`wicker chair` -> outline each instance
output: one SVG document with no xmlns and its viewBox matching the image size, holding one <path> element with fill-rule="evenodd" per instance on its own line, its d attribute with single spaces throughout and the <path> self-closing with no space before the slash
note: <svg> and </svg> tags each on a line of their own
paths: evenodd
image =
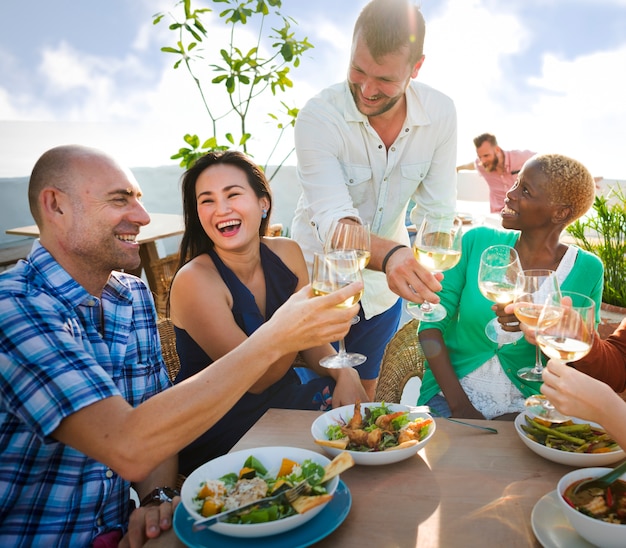
<svg viewBox="0 0 626 548">
<path fill-rule="evenodd" d="M 179 262 L 179 252 L 160 258 L 152 258 L 147 264 L 146 273 L 146 277 L 153 294 L 158 316 L 160 318 L 164 318 L 168 316 L 168 300 L 170 287 Z"/>
<path fill-rule="evenodd" d="M 162 355 L 166 364 L 169 377 L 173 382 L 180 369 L 180 363 L 176 348 L 176 342 L 174 328 L 171 319 L 167 318 L 160 318 L 157 323 L 161 344 Z"/>
<path fill-rule="evenodd" d="M 375 401 L 382 401 L 390 403 L 399 403 L 401 398 L 404 387 L 410 378 L 417 376 L 421 379 L 423 375 L 425 358 L 418 340 L 417 331 L 419 320 L 413 319 L 400 328 L 388 344 L 384 353 L 375 395 Z"/>
</svg>

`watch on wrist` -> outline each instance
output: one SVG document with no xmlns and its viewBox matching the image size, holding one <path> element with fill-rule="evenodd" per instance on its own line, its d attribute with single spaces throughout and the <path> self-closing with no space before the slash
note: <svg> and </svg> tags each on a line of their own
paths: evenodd
<svg viewBox="0 0 626 548">
<path fill-rule="evenodd" d="M 171 502 L 174 497 L 180 495 L 179 491 L 175 489 L 166 486 L 164 487 L 157 487 L 147 495 L 141 500 L 140 506 L 146 506 L 152 504 L 160 504 L 166 502 Z"/>
</svg>

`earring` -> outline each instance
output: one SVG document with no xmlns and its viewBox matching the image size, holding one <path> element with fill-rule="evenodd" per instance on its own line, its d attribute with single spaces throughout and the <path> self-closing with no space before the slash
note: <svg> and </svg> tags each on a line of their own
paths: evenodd
<svg viewBox="0 0 626 548">
<path fill-rule="evenodd" d="M 264 207 L 262 210 L 262 219 L 266 219 L 267 217 L 267 211 Z"/>
</svg>

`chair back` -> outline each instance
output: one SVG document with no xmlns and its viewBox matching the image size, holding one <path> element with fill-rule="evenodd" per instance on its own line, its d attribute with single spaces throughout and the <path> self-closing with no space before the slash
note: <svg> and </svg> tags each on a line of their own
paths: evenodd
<svg viewBox="0 0 626 548">
<path fill-rule="evenodd" d="M 404 387 L 410 378 L 417 376 L 421 379 L 424 372 L 425 358 L 419 342 L 417 331 L 420 321 L 413 318 L 397 331 L 386 347 L 383 357 L 374 401 L 383 401 L 387 403 L 400 403 Z"/>
<path fill-rule="evenodd" d="M 160 318 L 157 323 L 160 339 L 163 358 L 165 362 L 170 380 L 173 382 L 180 369 L 180 361 L 176 349 L 176 341 L 174 327 L 170 318 Z"/>
<path fill-rule="evenodd" d="M 179 253 L 177 252 L 165 257 L 150 261 L 149 268 L 153 277 L 151 287 L 154 287 L 153 294 L 158 317 L 163 318 L 168 317 L 168 303 L 170 287 L 179 262 Z"/>
</svg>

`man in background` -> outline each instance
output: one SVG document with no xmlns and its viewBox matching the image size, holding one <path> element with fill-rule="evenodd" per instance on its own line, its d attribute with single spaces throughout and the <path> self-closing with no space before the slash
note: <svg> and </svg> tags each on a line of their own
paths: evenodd
<svg viewBox="0 0 626 548">
<path fill-rule="evenodd" d="M 506 193 L 517 180 L 517 175 L 526 161 L 537 153 L 527 150 L 515 150 L 505 151 L 498 145 L 495 135 L 488 133 L 483 133 L 473 139 L 477 155 L 475 162 L 457 166 L 456 170 L 477 170 L 487 183 L 489 187 L 490 199 L 490 209 L 492 213 L 498 213 L 503 209 Z"/>
</svg>

